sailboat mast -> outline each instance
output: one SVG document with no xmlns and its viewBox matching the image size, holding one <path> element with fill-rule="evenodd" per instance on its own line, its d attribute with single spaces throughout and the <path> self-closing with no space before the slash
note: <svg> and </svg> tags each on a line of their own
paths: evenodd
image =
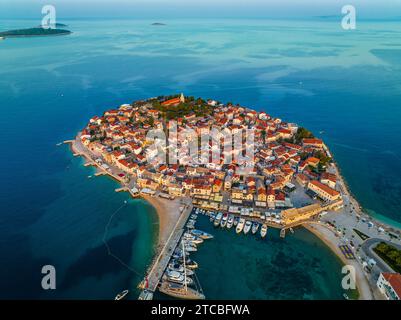
<svg viewBox="0 0 401 320">
<path fill-rule="evenodd" d="M 187 291 L 187 286 L 186 271 L 186 265 L 185 260 L 186 260 L 185 256 L 185 252 L 184 241 L 182 241 L 182 245 L 183 257 L 184 273 L 184 283 L 186 293 Z"/>
</svg>

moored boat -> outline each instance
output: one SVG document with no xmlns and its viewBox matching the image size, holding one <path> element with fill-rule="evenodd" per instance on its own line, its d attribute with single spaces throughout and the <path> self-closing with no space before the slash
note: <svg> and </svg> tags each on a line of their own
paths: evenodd
<svg viewBox="0 0 401 320">
<path fill-rule="evenodd" d="M 210 221 L 213 222 L 215 218 L 215 216 L 216 216 L 214 212 L 211 212 L 210 215 Z"/>
<path fill-rule="evenodd" d="M 255 222 L 253 222 L 252 227 L 252 234 L 256 234 L 257 230 L 258 232 L 259 227 L 259 223 Z"/>
<path fill-rule="evenodd" d="M 220 223 L 221 220 L 223 216 L 224 215 L 220 212 L 219 211 L 214 220 L 214 226 L 217 227 Z"/>
<path fill-rule="evenodd" d="M 185 232 L 183 235 L 183 239 L 186 240 L 192 240 L 196 239 L 196 236 L 188 232 Z"/>
<path fill-rule="evenodd" d="M 174 252 L 172 256 L 175 259 L 181 259 L 183 256 L 183 251 L 181 249 L 177 248 Z M 185 256 L 187 256 L 190 254 L 187 252 L 185 252 Z"/>
<path fill-rule="evenodd" d="M 192 244 L 191 244 L 187 242 L 184 246 L 185 246 L 185 250 L 188 252 L 196 252 L 197 250 L 197 249 L 196 245 Z"/>
<path fill-rule="evenodd" d="M 205 299 L 204 295 L 198 291 L 194 289 L 181 284 L 173 283 L 167 281 L 163 281 L 159 289 L 159 291 L 163 293 L 173 297 L 182 299 L 201 300 Z"/>
<path fill-rule="evenodd" d="M 267 226 L 266 224 L 263 224 L 261 228 L 260 234 L 263 239 L 265 236 L 266 236 L 268 227 Z"/>
<path fill-rule="evenodd" d="M 188 276 L 190 276 L 194 274 L 194 272 L 193 271 L 189 269 L 184 269 L 184 267 L 183 265 L 176 262 L 170 262 L 168 266 L 168 270 L 172 271 L 176 271 L 182 273 L 185 271 Z"/>
<path fill-rule="evenodd" d="M 192 231 L 191 229 L 191 234 L 202 239 L 210 239 L 214 237 L 212 235 L 208 233 L 197 229 L 193 229 Z"/>
<path fill-rule="evenodd" d="M 189 259 L 191 258 L 186 258 L 185 263 L 186 268 L 189 269 L 194 269 L 198 268 L 198 263 L 196 261 Z M 178 264 L 183 264 L 183 260 L 182 257 L 178 257 L 180 258 L 173 258 L 171 262 L 171 263 Z"/>
<path fill-rule="evenodd" d="M 243 230 L 244 234 L 247 234 L 250 230 L 252 226 L 252 222 L 248 220 L 248 221 L 245 222 L 244 228 Z"/>
<path fill-rule="evenodd" d="M 204 240 L 202 238 L 198 237 L 195 237 L 194 235 L 194 239 L 190 239 L 190 241 L 188 238 L 189 243 L 192 244 L 196 245 L 199 244 L 203 243 Z"/>
<path fill-rule="evenodd" d="M 226 213 L 224 213 L 222 218 L 221 221 L 220 225 L 224 228 L 226 226 L 228 218 L 228 214 Z"/>
<path fill-rule="evenodd" d="M 239 219 L 238 217 L 234 217 L 234 220 L 233 225 L 236 226 L 238 225 Z"/>
<path fill-rule="evenodd" d="M 233 226 L 234 220 L 234 216 L 231 214 L 230 214 L 227 221 L 227 228 L 229 229 Z"/>
<path fill-rule="evenodd" d="M 186 267 L 189 269 L 194 269 L 198 268 L 198 266 L 197 262 L 194 261 L 190 259 L 187 259 L 186 262 Z"/>
<path fill-rule="evenodd" d="M 121 292 L 116 295 L 115 300 L 122 300 L 129 292 L 129 290 L 125 290 Z"/>
<path fill-rule="evenodd" d="M 240 218 L 240 219 L 236 227 L 236 233 L 238 233 L 242 232 L 243 228 L 244 228 L 245 220 L 244 218 Z"/>
<path fill-rule="evenodd" d="M 189 285 L 193 283 L 193 281 L 191 278 L 187 277 L 182 273 L 175 271 L 171 270 L 167 270 L 164 275 L 164 280 L 168 280 L 168 281 L 177 283 Z"/>
</svg>

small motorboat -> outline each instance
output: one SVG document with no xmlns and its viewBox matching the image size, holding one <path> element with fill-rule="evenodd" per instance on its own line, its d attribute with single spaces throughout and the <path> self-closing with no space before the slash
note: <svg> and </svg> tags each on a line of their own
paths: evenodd
<svg viewBox="0 0 401 320">
<path fill-rule="evenodd" d="M 210 222 L 213 222 L 215 218 L 215 213 L 211 212 L 213 213 L 210 213 Z"/>
<path fill-rule="evenodd" d="M 182 258 L 183 257 L 183 253 L 181 249 L 176 249 L 172 256 L 173 258 L 178 259 Z M 185 256 L 187 256 L 190 254 L 187 252 L 185 252 Z"/>
<path fill-rule="evenodd" d="M 203 243 L 204 240 L 202 238 L 198 237 L 195 237 L 194 235 L 194 239 L 190 239 L 190 241 L 188 238 L 189 243 L 196 245 L 199 244 Z"/>
<path fill-rule="evenodd" d="M 129 292 L 129 290 L 125 290 L 121 292 L 116 295 L 115 300 L 122 300 Z"/>
<path fill-rule="evenodd" d="M 196 236 L 188 232 L 185 232 L 183 235 L 183 239 L 186 240 L 193 240 L 197 237 Z"/>
<path fill-rule="evenodd" d="M 238 225 L 239 219 L 240 218 L 236 217 L 234 219 L 233 225 L 236 226 Z"/>
<path fill-rule="evenodd" d="M 248 220 L 248 221 L 245 222 L 244 228 L 243 230 L 244 234 L 246 234 L 250 231 L 252 226 L 252 222 Z"/>
<path fill-rule="evenodd" d="M 193 280 L 189 277 L 184 277 L 186 276 L 182 273 L 175 271 L 169 270 L 165 272 L 164 277 L 167 280 L 173 282 L 185 284 L 189 285 L 193 283 Z M 186 278 L 186 283 L 184 282 L 185 280 Z"/>
<path fill-rule="evenodd" d="M 224 215 L 220 212 L 219 211 L 214 220 L 214 226 L 217 227 L 220 223 L 221 220 L 223 216 Z"/>
<path fill-rule="evenodd" d="M 257 230 L 258 232 L 259 227 L 259 223 L 255 222 L 252 224 L 252 234 L 256 234 Z"/>
<path fill-rule="evenodd" d="M 242 232 L 243 228 L 244 228 L 245 220 L 244 218 L 240 218 L 240 219 L 236 227 L 236 233 L 238 233 L 238 234 Z"/>
<path fill-rule="evenodd" d="M 188 258 L 186 258 L 185 262 L 186 268 L 190 269 L 194 269 L 198 268 L 198 266 L 197 262 L 194 261 Z M 175 260 L 172 261 L 175 263 L 183 263 L 183 261 L 182 257 L 180 258 L 179 258 Z"/>
<path fill-rule="evenodd" d="M 223 229 L 225 226 L 226 226 L 228 218 L 228 214 L 226 213 L 224 213 L 222 219 L 221 218 L 221 222 L 220 224 Z"/>
<path fill-rule="evenodd" d="M 184 272 L 184 268 L 183 265 L 175 262 L 171 262 L 168 266 L 168 270 L 172 271 L 176 271 L 182 273 Z M 194 274 L 194 271 L 187 269 L 185 271 L 188 276 L 190 276 Z"/>
<path fill-rule="evenodd" d="M 261 228 L 260 234 L 263 239 L 265 236 L 266 236 L 268 227 L 267 226 L 266 224 L 263 224 Z"/>
<path fill-rule="evenodd" d="M 197 249 L 196 245 L 191 244 L 187 242 L 184 246 L 185 246 L 185 251 L 188 252 L 196 252 L 197 250 Z"/>
<path fill-rule="evenodd" d="M 233 215 L 229 215 L 227 222 L 227 225 L 226 225 L 229 230 L 233 225 L 234 221 L 234 217 Z"/>
<path fill-rule="evenodd" d="M 191 229 L 191 234 L 202 239 L 210 239 L 214 237 L 210 234 L 203 231 L 197 229 L 193 229 L 192 231 Z"/>
</svg>

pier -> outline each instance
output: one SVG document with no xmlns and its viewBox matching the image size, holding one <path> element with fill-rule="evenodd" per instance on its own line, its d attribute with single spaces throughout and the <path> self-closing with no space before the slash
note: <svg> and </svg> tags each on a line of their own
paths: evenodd
<svg viewBox="0 0 401 320">
<path fill-rule="evenodd" d="M 192 203 L 187 203 L 184 208 L 172 232 L 166 242 L 163 248 L 157 256 L 153 261 L 144 279 L 140 285 L 140 288 L 143 290 L 140 297 L 148 300 L 152 299 L 153 295 L 148 293 L 154 293 L 156 290 L 161 280 L 165 270 L 167 267 L 172 255 L 179 244 L 179 242 L 185 230 L 185 225 L 191 213 L 193 207 Z"/>
<path fill-rule="evenodd" d="M 121 188 L 117 188 L 116 187 L 115 192 L 119 192 L 128 191 L 128 188 L 126 187 L 119 187 Z"/>
</svg>

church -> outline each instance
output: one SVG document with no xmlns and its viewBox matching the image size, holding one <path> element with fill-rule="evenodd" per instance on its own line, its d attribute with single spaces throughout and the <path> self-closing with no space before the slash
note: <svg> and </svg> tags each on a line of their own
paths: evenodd
<svg viewBox="0 0 401 320">
<path fill-rule="evenodd" d="M 175 106 L 185 102 L 185 98 L 182 92 L 180 96 L 180 97 L 175 98 L 167 100 L 161 103 L 162 106 Z"/>
</svg>

